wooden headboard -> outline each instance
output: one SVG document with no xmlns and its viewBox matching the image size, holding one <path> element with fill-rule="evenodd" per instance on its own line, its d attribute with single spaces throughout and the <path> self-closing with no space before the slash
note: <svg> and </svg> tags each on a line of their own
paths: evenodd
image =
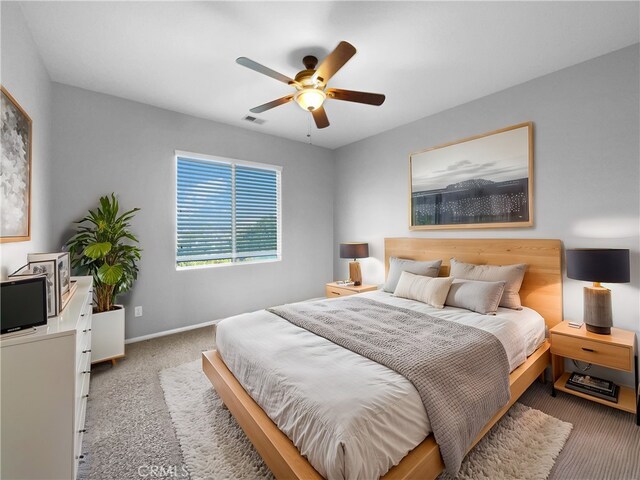
<svg viewBox="0 0 640 480">
<path fill-rule="evenodd" d="M 442 266 L 439 276 L 449 276 L 449 259 L 454 257 L 458 260 L 469 263 L 482 264 L 505 265 L 525 262 L 528 266 L 520 292 L 522 304 L 539 312 L 544 318 L 549 329 L 562 321 L 562 291 L 561 240 L 535 239 L 468 239 L 414 238 L 385 238 L 385 277 L 388 272 L 390 256 L 416 260 L 433 260 L 442 259 Z"/>
</svg>

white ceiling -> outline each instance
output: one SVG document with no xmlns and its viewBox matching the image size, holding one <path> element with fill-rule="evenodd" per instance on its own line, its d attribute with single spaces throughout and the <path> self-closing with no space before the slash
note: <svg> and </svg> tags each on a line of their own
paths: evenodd
<svg viewBox="0 0 640 480">
<path fill-rule="evenodd" d="M 24 2 L 21 6 L 52 80 L 294 140 L 305 141 L 310 124 L 313 144 L 335 148 L 623 47 L 639 41 L 639 2 L 622 2 L 262 2 Z M 310 115 L 292 103 L 256 116 L 267 121 L 259 127 L 242 120 L 250 108 L 290 93 L 293 88 L 236 64 L 234 59 L 243 55 L 291 77 L 302 68 L 301 57 L 313 53 L 321 59 L 342 40 L 350 41 L 359 51 L 329 83 L 331 87 L 386 93 L 387 101 L 380 107 L 331 100 L 325 106 L 332 126 L 318 131 L 310 121 Z"/>
</svg>

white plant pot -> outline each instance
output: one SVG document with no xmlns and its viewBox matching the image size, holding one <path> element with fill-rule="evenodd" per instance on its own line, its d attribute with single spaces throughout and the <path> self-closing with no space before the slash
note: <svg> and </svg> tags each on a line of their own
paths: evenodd
<svg viewBox="0 0 640 480">
<path fill-rule="evenodd" d="M 92 318 L 92 335 L 91 337 L 92 347 L 91 363 L 95 363 L 110 360 L 114 361 L 118 358 L 124 357 L 125 351 L 124 343 L 125 333 L 125 308 L 121 305 L 113 305 L 118 308 L 107 312 L 93 313 Z"/>
</svg>

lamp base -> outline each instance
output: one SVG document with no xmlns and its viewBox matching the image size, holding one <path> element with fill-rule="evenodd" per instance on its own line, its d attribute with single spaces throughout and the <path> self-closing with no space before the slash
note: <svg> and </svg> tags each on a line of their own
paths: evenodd
<svg viewBox="0 0 640 480">
<path fill-rule="evenodd" d="M 355 260 L 349 263 L 349 268 L 350 280 L 354 282 L 354 286 L 360 286 L 362 283 L 362 278 L 360 266 L 359 262 Z"/>
<path fill-rule="evenodd" d="M 586 328 L 587 331 L 598 334 L 609 335 L 611 334 L 611 327 L 605 327 L 595 326 L 587 324 L 585 324 Z"/>
<path fill-rule="evenodd" d="M 600 286 L 584 287 L 584 321 L 587 330 L 593 333 L 604 334 L 611 334 L 612 319 L 611 296 L 610 290 Z"/>
</svg>

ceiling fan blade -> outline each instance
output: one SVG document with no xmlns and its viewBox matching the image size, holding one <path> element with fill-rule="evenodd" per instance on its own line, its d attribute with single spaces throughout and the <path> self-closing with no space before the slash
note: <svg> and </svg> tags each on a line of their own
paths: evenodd
<svg viewBox="0 0 640 480">
<path fill-rule="evenodd" d="M 381 94 L 348 90 L 337 89 L 331 88 L 326 91 L 327 96 L 334 99 L 378 106 L 383 104 L 385 100 L 385 95 Z"/>
<path fill-rule="evenodd" d="M 338 45 L 322 62 L 314 74 L 314 79 L 321 79 L 325 85 L 334 74 L 356 53 L 355 47 L 347 42 L 343 41 L 338 44 Z"/>
<path fill-rule="evenodd" d="M 275 79 L 287 84 L 296 84 L 295 80 L 260 64 L 252 60 L 245 57 L 240 57 L 236 59 L 236 63 Z"/>
<path fill-rule="evenodd" d="M 281 105 L 288 103 L 293 99 L 294 95 L 288 95 L 256 107 L 249 110 L 253 113 L 261 113 L 268 110 Z"/>
<path fill-rule="evenodd" d="M 314 120 L 318 129 L 327 128 L 330 124 L 326 112 L 322 106 L 320 108 L 316 109 L 311 112 Z"/>
</svg>

